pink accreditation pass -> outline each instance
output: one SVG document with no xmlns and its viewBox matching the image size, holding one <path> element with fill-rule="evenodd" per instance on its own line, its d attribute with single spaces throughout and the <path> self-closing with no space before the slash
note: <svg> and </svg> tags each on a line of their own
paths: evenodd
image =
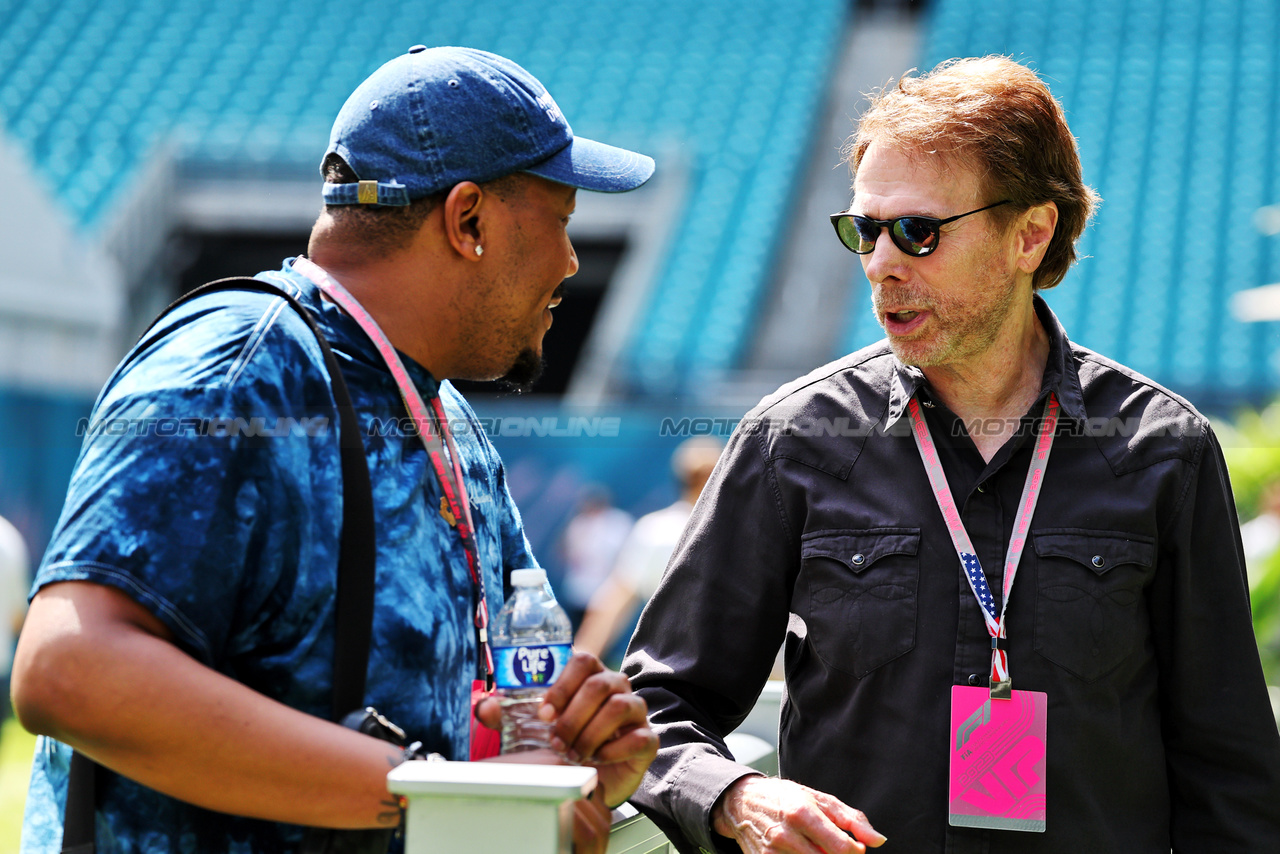
<svg viewBox="0 0 1280 854">
<path fill-rule="evenodd" d="M 949 824 L 955 826 L 1035 832 L 1046 831 L 1046 778 L 1047 695 L 1042 692 L 1014 690 L 1010 699 L 993 699 L 986 687 L 952 686 Z"/>
</svg>

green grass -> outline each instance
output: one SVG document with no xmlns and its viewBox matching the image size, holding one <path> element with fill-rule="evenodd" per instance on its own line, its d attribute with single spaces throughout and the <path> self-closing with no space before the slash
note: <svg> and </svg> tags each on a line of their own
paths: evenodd
<svg viewBox="0 0 1280 854">
<path fill-rule="evenodd" d="M 17 852 L 19 845 L 23 812 L 35 743 L 35 736 L 22 729 L 15 719 L 9 718 L 0 730 L 0 852 Z"/>
</svg>

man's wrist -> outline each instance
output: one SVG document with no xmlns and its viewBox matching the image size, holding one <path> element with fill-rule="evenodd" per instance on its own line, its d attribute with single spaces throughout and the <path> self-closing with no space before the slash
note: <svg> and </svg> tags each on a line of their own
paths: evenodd
<svg viewBox="0 0 1280 854">
<path fill-rule="evenodd" d="M 748 774 L 732 782 L 721 794 L 711 810 L 712 828 L 715 833 L 730 838 L 734 838 L 736 807 L 743 791 L 753 781 L 761 778 L 760 775 Z"/>
<path fill-rule="evenodd" d="M 427 751 L 421 741 L 415 741 L 401 749 L 401 754 L 400 765 L 407 761 L 416 760 L 432 762 L 439 762 L 448 761 L 442 754 Z"/>
<path fill-rule="evenodd" d="M 448 761 L 446 757 L 436 752 L 427 752 L 421 741 L 415 741 L 401 749 L 399 762 L 395 763 L 397 766 L 409 761 L 444 762 Z M 398 834 L 403 832 L 405 825 L 406 812 L 408 804 L 408 798 L 402 794 L 393 795 L 399 811 Z"/>
</svg>

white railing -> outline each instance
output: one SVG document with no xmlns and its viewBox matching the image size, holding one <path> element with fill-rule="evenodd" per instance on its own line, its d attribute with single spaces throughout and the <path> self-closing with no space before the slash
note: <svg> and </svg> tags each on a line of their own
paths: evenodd
<svg viewBox="0 0 1280 854">
<path fill-rule="evenodd" d="M 409 762 L 393 770 L 388 777 L 389 791 L 407 797 L 405 854 L 569 854 L 572 844 L 572 803 L 590 793 L 595 785 L 595 770 L 585 767 L 456 762 Z M 782 689 L 781 683 L 769 682 L 749 718 L 725 741 L 736 760 L 766 773 L 777 774 L 776 739 Z M 609 847 L 610 854 L 673 854 L 674 848 L 657 827 L 628 803 L 614 811 Z"/>
<path fill-rule="evenodd" d="M 572 802 L 589 794 L 597 782 L 595 769 L 578 766 L 550 766 L 460 762 L 406 762 L 388 775 L 388 789 L 408 799 L 405 823 L 405 854 L 520 854 L 570 854 L 572 837 Z"/>
</svg>

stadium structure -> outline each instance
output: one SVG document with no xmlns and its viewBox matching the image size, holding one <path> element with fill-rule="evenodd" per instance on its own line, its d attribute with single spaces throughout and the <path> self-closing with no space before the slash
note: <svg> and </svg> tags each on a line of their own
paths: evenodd
<svg viewBox="0 0 1280 854">
<path fill-rule="evenodd" d="M 577 132 L 653 154 L 660 167 L 649 187 L 616 198 L 582 193 L 571 232 L 583 265 L 547 339 L 548 374 L 538 392 L 521 398 L 467 386 L 508 465 L 536 552 L 545 555 L 584 482 L 608 482 L 622 505 L 642 513 L 669 501 L 666 455 L 685 434 L 721 433 L 776 385 L 879 338 L 860 264 L 834 240 L 825 216 L 848 206 L 850 179 L 839 153 L 868 90 L 949 57 L 1001 53 L 1033 66 L 1061 100 L 1079 140 L 1086 179 L 1106 200 L 1082 244 L 1083 261 L 1047 297 L 1074 338 L 1166 384 L 1212 413 L 1269 399 L 1280 381 L 1275 324 L 1232 314 L 1233 295 L 1280 279 L 1280 7 L 1272 0 L 1012 0 L 854 3 L 849 0 L 640 0 L 630 3 L 392 1 L 354 6 L 334 0 L 0 0 L 0 168 L 8 202 L 0 211 L 0 513 L 18 522 L 38 554 L 53 527 L 94 394 L 157 309 L 200 281 L 272 268 L 302 250 L 319 207 L 319 163 L 332 117 L 349 91 L 376 66 L 414 44 L 466 44 L 511 56 L 546 83 Z"/>
</svg>

